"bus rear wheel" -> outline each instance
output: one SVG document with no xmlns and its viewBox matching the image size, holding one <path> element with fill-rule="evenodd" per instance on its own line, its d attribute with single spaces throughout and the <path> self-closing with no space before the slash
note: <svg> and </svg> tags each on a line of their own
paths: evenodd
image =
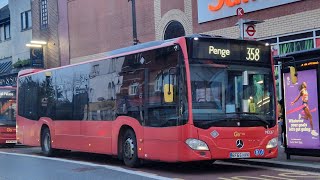
<svg viewBox="0 0 320 180">
<path fill-rule="evenodd" d="M 140 165 L 140 161 L 137 154 L 137 142 L 135 134 L 133 131 L 134 130 L 128 129 L 124 134 L 124 136 L 122 144 L 122 152 L 123 160 L 126 166 L 133 167 L 137 167 Z"/>
<path fill-rule="evenodd" d="M 46 156 L 50 157 L 54 155 L 55 151 L 52 147 L 51 144 L 51 139 L 50 130 L 47 128 L 43 129 L 43 130 L 41 134 L 41 145 L 42 153 Z"/>
</svg>

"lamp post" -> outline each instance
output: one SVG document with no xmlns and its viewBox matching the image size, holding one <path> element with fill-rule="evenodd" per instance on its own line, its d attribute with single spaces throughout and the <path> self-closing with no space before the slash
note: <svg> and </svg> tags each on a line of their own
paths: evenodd
<svg viewBox="0 0 320 180">
<path fill-rule="evenodd" d="M 134 45 L 138 44 L 139 40 L 137 39 L 137 35 L 136 20 L 136 13 L 135 4 L 135 0 L 128 0 L 128 2 L 131 1 L 132 3 L 132 18 L 133 34 L 133 43 Z"/>
</svg>

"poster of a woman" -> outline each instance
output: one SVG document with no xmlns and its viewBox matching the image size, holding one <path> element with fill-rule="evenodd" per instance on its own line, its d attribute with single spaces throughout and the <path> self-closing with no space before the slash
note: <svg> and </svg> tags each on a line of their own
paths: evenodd
<svg viewBox="0 0 320 180">
<path fill-rule="evenodd" d="M 302 118 L 306 120 L 309 120 L 311 128 L 311 134 L 314 136 L 318 136 L 318 134 L 314 128 L 312 120 L 312 115 L 309 108 L 308 103 L 309 95 L 307 89 L 307 83 L 303 81 L 299 87 L 299 91 L 300 89 L 299 95 L 295 98 L 293 102 L 291 102 L 291 105 L 295 105 L 293 104 L 298 101 L 301 96 L 302 104 L 303 108 L 302 106 L 304 116 L 301 116 L 301 114 L 298 115 L 300 115 L 299 118 L 300 120 Z"/>
<path fill-rule="evenodd" d="M 318 97 L 317 72 L 314 68 L 313 70 L 308 70 L 298 71 L 298 80 L 296 84 L 293 84 L 291 80 L 290 73 L 284 73 L 284 89 L 285 115 L 286 143 L 289 148 L 312 149 L 320 149 L 319 126 L 319 120 Z"/>
</svg>

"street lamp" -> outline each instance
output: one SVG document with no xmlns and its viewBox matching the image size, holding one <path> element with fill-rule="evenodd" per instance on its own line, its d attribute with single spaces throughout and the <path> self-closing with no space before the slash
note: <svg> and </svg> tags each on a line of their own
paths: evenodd
<svg viewBox="0 0 320 180">
<path fill-rule="evenodd" d="M 42 46 L 47 44 L 47 42 L 43 41 L 35 40 L 31 40 L 29 44 L 28 42 L 26 45 L 28 47 L 37 48 L 41 48 Z"/>
</svg>

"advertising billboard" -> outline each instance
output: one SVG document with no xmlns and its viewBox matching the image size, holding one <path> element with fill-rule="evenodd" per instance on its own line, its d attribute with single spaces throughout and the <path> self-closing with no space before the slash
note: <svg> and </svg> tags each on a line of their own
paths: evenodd
<svg viewBox="0 0 320 180">
<path fill-rule="evenodd" d="M 264 9 L 277 6 L 294 2 L 301 1 L 299 0 L 199 0 L 197 1 L 198 7 L 198 23 L 202 23 L 205 22 L 219 19 L 236 15 L 238 7 L 243 9 L 245 13 Z"/>
<path fill-rule="evenodd" d="M 314 68 L 313 70 L 305 70 L 297 72 L 298 76 L 297 75 L 298 80 L 296 84 L 292 84 L 290 73 L 284 73 L 284 90 L 285 116 L 286 127 L 287 143 L 287 148 L 312 149 L 320 149 L 319 128 L 319 118 L 318 99 L 317 72 Z"/>
</svg>

